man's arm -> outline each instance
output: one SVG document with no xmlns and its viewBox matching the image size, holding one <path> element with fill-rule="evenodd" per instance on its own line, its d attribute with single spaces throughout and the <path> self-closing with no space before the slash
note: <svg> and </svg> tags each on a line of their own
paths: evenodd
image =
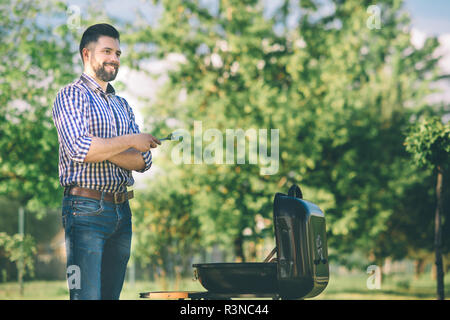
<svg viewBox="0 0 450 320">
<path fill-rule="evenodd" d="M 113 163 L 122 168 L 129 170 L 134 170 L 136 171 L 145 169 L 146 164 L 143 158 L 142 153 L 133 148 L 129 148 L 131 149 L 126 150 L 107 159 L 109 162 Z"/>
<path fill-rule="evenodd" d="M 90 135 L 92 141 L 88 152 L 83 162 L 95 163 L 96 162 L 101 162 L 122 152 L 132 147 L 132 140 L 131 135 L 125 135 L 112 138 L 102 138 L 94 137 Z"/>
<path fill-rule="evenodd" d="M 133 168 L 140 165 L 140 161 L 141 159 L 137 157 L 139 152 L 146 152 L 150 150 L 150 148 L 156 148 L 161 142 L 150 134 L 142 133 L 137 134 L 130 134 L 109 138 L 101 138 L 90 136 L 92 140 L 87 154 L 83 162 L 100 162 L 108 160 L 114 163 L 119 160 L 122 165 L 125 161 L 130 161 Z M 133 151 L 128 151 L 131 147 Z"/>
</svg>

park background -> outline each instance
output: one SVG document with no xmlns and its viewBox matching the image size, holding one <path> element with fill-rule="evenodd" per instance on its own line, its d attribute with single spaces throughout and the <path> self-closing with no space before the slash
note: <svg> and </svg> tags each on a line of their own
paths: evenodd
<svg viewBox="0 0 450 320">
<path fill-rule="evenodd" d="M 164 144 L 153 152 L 153 167 L 144 174 L 134 173 L 136 199 L 132 199 L 133 233 L 132 253 L 122 299 L 138 299 L 139 292 L 154 290 L 202 290 L 201 286 L 192 280 L 192 263 L 206 262 L 262 261 L 274 246 L 272 207 L 275 192 L 285 192 L 293 182 L 301 185 L 305 199 L 317 203 L 326 214 L 331 281 L 319 299 L 435 299 L 439 274 L 435 264 L 435 212 L 440 208 L 442 272 L 449 273 L 450 241 L 448 170 L 450 93 L 448 75 L 450 71 L 450 4 L 445 1 L 338 1 L 315 0 L 129 1 L 0 1 L 1 57 L 0 80 L 0 299 L 69 299 L 65 275 L 65 252 L 60 207 L 63 193 L 58 181 L 58 142 L 50 111 L 58 89 L 78 78 L 83 69 L 77 48 L 83 31 L 92 23 L 109 22 L 121 32 L 121 68 L 113 86 L 133 106 L 140 128 L 160 138 L 179 127 L 192 131 L 194 121 L 202 121 L 203 129 L 280 129 L 279 171 L 273 175 L 261 175 L 257 164 L 176 164 L 170 159 L 172 145 Z M 377 265 L 381 273 L 381 287 L 372 291 L 368 286 L 368 266 Z M 449 280 L 441 275 L 446 284 L 445 296 L 449 298 Z"/>
</svg>

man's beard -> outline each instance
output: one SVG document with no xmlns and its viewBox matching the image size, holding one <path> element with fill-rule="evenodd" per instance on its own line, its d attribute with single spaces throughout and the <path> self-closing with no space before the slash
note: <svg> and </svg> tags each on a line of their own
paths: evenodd
<svg viewBox="0 0 450 320">
<path fill-rule="evenodd" d="M 118 65 L 114 63 L 102 63 L 104 64 L 98 66 L 97 68 L 93 68 L 97 78 L 105 82 L 113 81 L 116 77 L 118 72 Z M 115 70 L 111 71 L 107 71 L 106 68 L 108 65 L 116 67 L 115 68 Z"/>
</svg>

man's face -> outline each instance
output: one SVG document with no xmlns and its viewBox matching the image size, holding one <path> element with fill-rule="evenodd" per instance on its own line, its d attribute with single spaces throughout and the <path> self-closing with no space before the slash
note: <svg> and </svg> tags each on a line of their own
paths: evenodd
<svg viewBox="0 0 450 320">
<path fill-rule="evenodd" d="M 89 64 L 95 74 L 97 78 L 105 82 L 111 81 L 115 79 L 120 65 L 120 55 L 121 53 L 118 39 L 106 36 L 101 36 L 96 43 L 90 43 L 88 46 L 89 56 L 85 63 Z"/>
</svg>

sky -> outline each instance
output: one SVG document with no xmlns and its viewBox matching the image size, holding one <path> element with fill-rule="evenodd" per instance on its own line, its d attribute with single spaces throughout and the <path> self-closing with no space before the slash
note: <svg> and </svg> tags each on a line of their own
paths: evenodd
<svg viewBox="0 0 450 320">
<path fill-rule="evenodd" d="M 410 12 L 412 20 L 412 26 L 429 35 L 433 35 L 438 36 L 446 33 L 450 34 L 450 0 L 434 0 L 430 1 L 422 0 L 406 0 L 404 3 L 405 8 Z"/>
</svg>

